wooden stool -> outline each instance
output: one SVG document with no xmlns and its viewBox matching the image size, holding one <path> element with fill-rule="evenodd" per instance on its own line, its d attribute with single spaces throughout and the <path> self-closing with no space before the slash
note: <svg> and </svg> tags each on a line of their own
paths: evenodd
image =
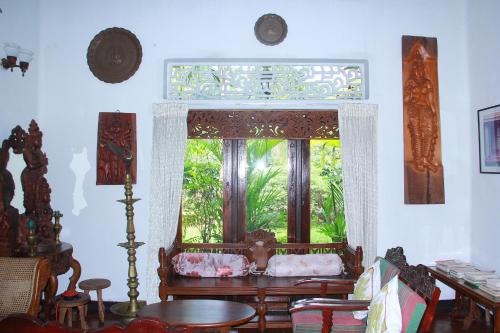
<svg viewBox="0 0 500 333">
<path fill-rule="evenodd" d="M 84 291 L 84 293 L 88 295 L 91 290 L 96 290 L 97 295 L 98 307 L 98 315 L 100 323 L 104 323 L 104 314 L 105 310 L 102 298 L 102 290 L 110 286 L 111 282 L 106 279 L 90 279 L 82 281 L 77 286 Z"/>
<path fill-rule="evenodd" d="M 78 293 L 78 298 L 71 300 L 65 300 L 62 296 L 57 302 L 57 307 L 58 311 L 59 323 L 64 324 L 65 315 L 67 314 L 67 325 L 72 328 L 72 323 L 73 319 L 72 316 L 72 311 L 75 306 L 78 310 L 79 316 L 80 317 L 81 329 L 84 330 L 88 328 L 85 319 L 85 312 L 84 308 L 90 301 L 89 295 L 82 293 Z"/>
</svg>

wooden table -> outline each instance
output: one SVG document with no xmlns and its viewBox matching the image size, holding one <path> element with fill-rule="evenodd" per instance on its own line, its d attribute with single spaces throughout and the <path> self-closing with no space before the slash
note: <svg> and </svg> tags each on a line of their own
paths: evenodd
<svg viewBox="0 0 500 333">
<path fill-rule="evenodd" d="M 229 301 L 215 300 L 194 300 L 176 300 L 160 303 L 156 303 L 145 306 L 138 311 L 137 317 L 150 317 L 155 318 L 172 325 L 185 325 L 190 327 L 199 329 L 210 328 L 216 328 L 223 332 L 229 332 L 230 328 L 248 322 L 255 314 L 255 309 L 247 304 Z"/>
<path fill-rule="evenodd" d="M 477 317 L 479 313 L 477 308 L 477 304 L 483 305 L 486 309 L 486 319 L 489 323 L 489 310 L 492 310 L 494 315 L 494 333 L 500 333 L 500 300 L 479 289 L 474 288 L 466 284 L 464 280 L 455 278 L 433 266 L 431 267 L 427 267 L 430 274 L 435 278 L 456 291 L 455 300 L 456 304 L 460 301 L 461 297 L 468 297 L 470 300 L 470 308 L 468 313 L 464 320 L 464 329 L 468 329 L 472 321 Z"/>
</svg>

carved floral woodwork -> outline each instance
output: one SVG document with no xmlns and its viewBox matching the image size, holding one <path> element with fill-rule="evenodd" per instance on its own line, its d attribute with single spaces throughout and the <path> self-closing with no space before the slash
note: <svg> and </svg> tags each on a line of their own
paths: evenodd
<svg viewBox="0 0 500 333">
<path fill-rule="evenodd" d="M 404 111 L 403 115 L 404 135 L 405 204 L 431 204 L 444 203 L 444 182 L 443 167 L 441 157 L 440 128 L 437 59 L 437 38 L 402 36 L 403 69 L 403 91 Z"/>
<path fill-rule="evenodd" d="M 34 120 L 31 120 L 27 134 L 19 125 L 13 129 L 9 138 L 3 141 L 0 153 L 0 187 L 1 191 L 0 210 L 0 248 L 12 250 L 18 250 L 26 246 L 27 224 L 28 219 L 36 222 L 36 241 L 39 250 L 53 249 L 55 245 L 52 222 L 52 209 L 50 204 L 51 198 L 51 190 L 45 177 L 47 170 L 48 160 L 45 153 L 41 151 L 43 134 Z M 24 197 L 23 202 L 25 210 L 22 215 L 11 204 L 15 191 L 15 184 L 11 174 L 7 169 L 11 149 L 14 154 L 22 154 L 26 165 L 21 174 L 21 181 Z"/>
<path fill-rule="evenodd" d="M 133 156 L 137 156 L 136 139 L 136 117 L 135 113 L 108 112 L 100 112 L 99 116 L 97 154 L 97 172 L 96 185 L 123 185 L 125 181 L 126 168 L 119 156 L 110 150 L 107 143 L 111 142 L 122 148 L 131 152 Z M 136 173 L 137 168 L 136 159 L 132 161 L 131 169 L 132 183 L 136 183 Z"/>
<path fill-rule="evenodd" d="M 213 138 L 232 139 L 265 138 L 308 139 L 334 139 L 339 137 L 338 128 L 338 114 L 329 110 L 304 111 L 300 110 L 261 110 L 257 111 L 251 110 L 190 110 L 187 117 L 188 129 L 188 137 L 195 139 L 208 139 Z"/>
</svg>

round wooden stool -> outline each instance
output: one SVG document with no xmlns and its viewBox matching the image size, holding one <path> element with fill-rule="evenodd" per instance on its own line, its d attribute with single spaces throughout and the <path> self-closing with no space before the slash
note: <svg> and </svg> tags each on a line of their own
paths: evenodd
<svg viewBox="0 0 500 333">
<path fill-rule="evenodd" d="M 75 306 L 78 310 L 81 325 L 81 329 L 84 330 L 88 328 L 85 319 L 85 311 L 84 307 L 90 302 L 90 296 L 84 293 L 78 293 L 78 297 L 71 300 L 67 300 L 62 297 L 57 301 L 58 317 L 59 323 L 64 324 L 65 315 L 68 319 L 66 324 L 70 327 L 72 327 L 72 322 L 73 320 L 72 315 L 72 311 Z"/>
<path fill-rule="evenodd" d="M 78 287 L 84 291 L 84 293 L 88 295 L 91 290 L 96 290 L 97 295 L 98 307 L 98 315 L 100 323 L 104 323 L 104 314 L 105 310 L 102 298 L 102 290 L 110 286 L 111 282 L 106 279 L 89 279 L 79 282 Z"/>
</svg>

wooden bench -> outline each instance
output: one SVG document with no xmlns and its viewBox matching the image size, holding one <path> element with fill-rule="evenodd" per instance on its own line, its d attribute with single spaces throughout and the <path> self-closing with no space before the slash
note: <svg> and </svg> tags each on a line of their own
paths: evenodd
<svg viewBox="0 0 500 333">
<path fill-rule="evenodd" d="M 291 328 L 291 322 L 288 310 L 291 301 L 310 296 L 325 296 L 345 298 L 347 294 L 352 293 L 356 279 L 363 271 L 361 246 L 353 250 L 346 242 L 317 244 L 299 243 L 278 243 L 274 234 L 263 230 L 257 230 L 247 234 L 243 242 L 239 243 L 183 243 L 175 242 L 167 252 L 163 247 L 159 251 L 160 266 L 158 272 L 160 279 L 159 294 L 162 302 L 166 302 L 170 295 L 175 299 L 197 298 L 221 299 L 246 303 L 256 307 L 257 315 L 253 320 L 246 324 L 241 328 L 257 328 L 262 332 L 267 328 Z M 252 275 L 237 277 L 196 278 L 177 275 L 173 269 L 171 261 L 175 255 L 182 252 L 201 253 L 222 253 L 239 254 L 247 256 L 249 262 L 255 262 L 259 271 L 265 270 L 269 258 L 275 254 L 295 254 L 338 253 L 344 265 L 344 274 L 339 276 L 328 276 L 339 280 L 338 284 L 329 286 L 317 284 L 305 285 L 296 285 L 296 282 L 305 277 L 273 277 L 265 275 Z"/>
</svg>

